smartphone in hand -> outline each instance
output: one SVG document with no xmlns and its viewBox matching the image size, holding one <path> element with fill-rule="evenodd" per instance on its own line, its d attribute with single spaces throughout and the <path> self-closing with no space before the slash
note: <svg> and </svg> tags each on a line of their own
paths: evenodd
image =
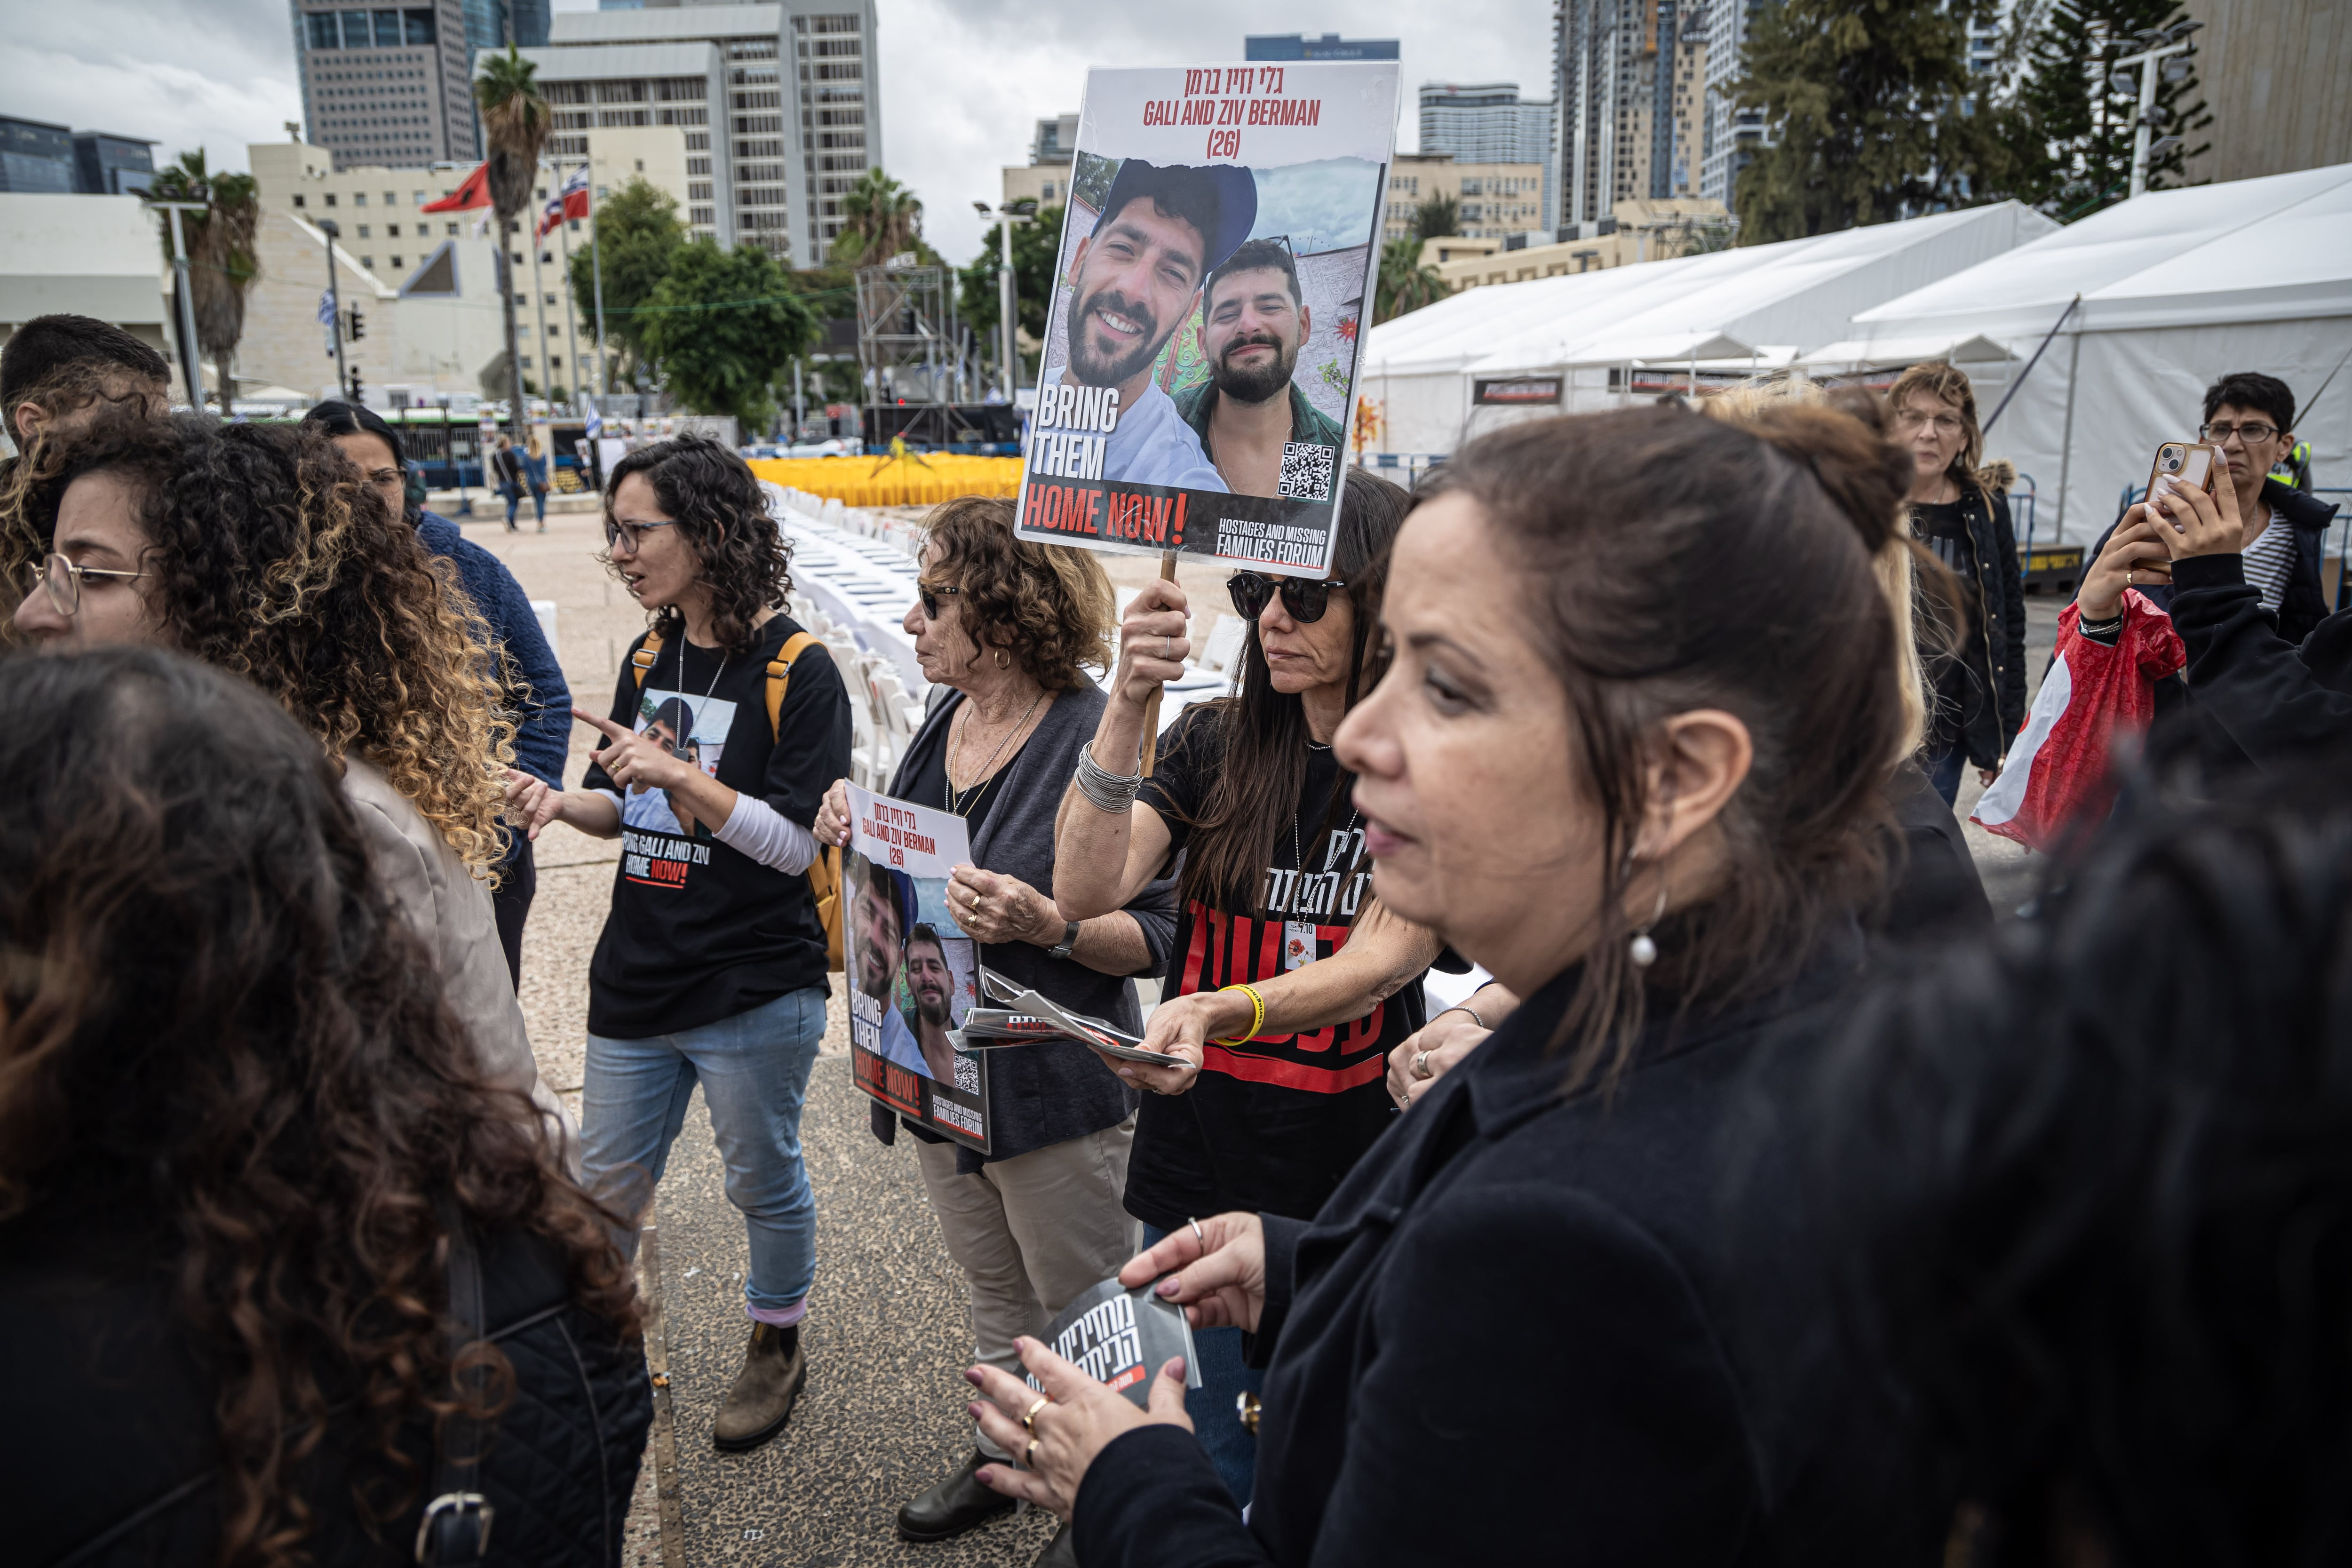
<svg viewBox="0 0 2352 1568">
<path fill-rule="evenodd" d="M 2212 492 L 2221 465 L 2217 449 L 2208 443 L 2167 441 L 2158 447 L 2147 488 L 2152 497 L 2160 479 L 2186 488 L 2199 488 Z"/>
</svg>

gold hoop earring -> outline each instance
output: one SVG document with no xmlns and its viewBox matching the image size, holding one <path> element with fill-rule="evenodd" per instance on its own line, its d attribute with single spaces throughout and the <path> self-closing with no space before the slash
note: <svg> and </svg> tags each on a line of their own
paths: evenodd
<svg viewBox="0 0 2352 1568">
<path fill-rule="evenodd" d="M 996 668 L 1001 669 L 1008 668 L 1011 662 L 1008 651 L 1000 647 L 993 650 Z"/>
</svg>

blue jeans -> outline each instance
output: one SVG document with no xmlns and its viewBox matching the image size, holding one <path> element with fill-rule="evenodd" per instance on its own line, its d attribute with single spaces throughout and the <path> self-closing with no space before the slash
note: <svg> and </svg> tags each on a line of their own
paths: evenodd
<svg viewBox="0 0 2352 1568">
<path fill-rule="evenodd" d="M 1922 759 L 1931 783 L 1948 808 L 1954 805 L 1967 760 L 1966 747 L 1956 740 L 1951 750 L 1939 753 L 1930 753 Z"/>
<path fill-rule="evenodd" d="M 510 482 L 501 482 L 498 489 L 506 501 L 505 522 L 509 529 L 515 526 L 518 509 L 523 493 L 521 487 Z"/>
<path fill-rule="evenodd" d="M 757 1320 L 785 1327 L 801 1321 L 814 1275 L 815 1208 L 800 1148 L 800 1122 L 809 1079 L 825 1026 L 825 991 L 822 986 L 799 989 L 736 1016 L 677 1033 L 639 1039 L 587 1038 L 582 1134 L 585 1184 L 600 1194 L 625 1182 L 633 1166 L 657 1187 L 696 1084 L 700 1082 L 725 1170 L 725 1194 L 746 1219 L 751 1263 L 743 1286 L 748 1314 Z M 621 1241 L 633 1258 L 637 1237 L 634 1230 Z"/>
<path fill-rule="evenodd" d="M 1237 1399 L 1243 1392 L 1262 1393 L 1264 1373 L 1244 1363 L 1241 1330 L 1223 1328 L 1193 1331 L 1202 1386 L 1186 1391 L 1186 1406 L 1199 1441 L 1239 1507 L 1248 1505 L 1254 1493 L 1255 1436 L 1240 1424 Z M 1147 1223 L 1142 1229 L 1145 1248 L 1154 1246 L 1170 1233 Z"/>
</svg>

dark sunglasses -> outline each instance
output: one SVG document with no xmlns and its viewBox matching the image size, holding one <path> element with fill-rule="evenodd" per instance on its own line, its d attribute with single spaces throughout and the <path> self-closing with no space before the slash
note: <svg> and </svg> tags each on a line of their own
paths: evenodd
<svg viewBox="0 0 2352 1568">
<path fill-rule="evenodd" d="M 1331 592 L 1347 588 L 1346 582 L 1336 580 L 1312 580 L 1286 576 L 1278 579 L 1253 572 L 1235 573 L 1227 584 L 1230 601 L 1242 618 L 1255 622 L 1262 615 L 1278 591 L 1288 616 L 1299 624 L 1314 624 L 1325 616 Z"/>
<path fill-rule="evenodd" d="M 918 583 L 918 595 L 926 618 L 936 621 L 940 614 L 940 598 L 959 595 L 961 592 L 960 587 L 933 585 Z"/>
</svg>

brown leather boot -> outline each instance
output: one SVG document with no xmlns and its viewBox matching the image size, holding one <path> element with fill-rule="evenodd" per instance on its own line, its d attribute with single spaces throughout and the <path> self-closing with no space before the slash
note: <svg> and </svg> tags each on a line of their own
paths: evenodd
<svg viewBox="0 0 2352 1568">
<path fill-rule="evenodd" d="M 755 1322 L 747 1347 L 745 1361 L 714 1421 L 713 1442 L 719 1450 L 733 1453 L 755 1448 L 775 1436 L 786 1426 L 806 1378 L 807 1366 L 798 1326 L 783 1331 L 764 1322 Z"/>
</svg>

